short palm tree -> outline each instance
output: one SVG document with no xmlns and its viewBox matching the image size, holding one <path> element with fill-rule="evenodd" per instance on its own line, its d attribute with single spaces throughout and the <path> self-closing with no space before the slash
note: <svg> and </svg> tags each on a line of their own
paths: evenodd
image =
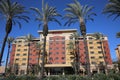
<svg viewBox="0 0 120 80">
<path fill-rule="evenodd" d="M 12 37 L 8 37 L 7 41 L 8 45 L 8 51 L 6 61 L 5 69 L 5 73 L 7 73 L 7 68 L 9 56 L 11 45 L 11 44 L 14 40 L 14 38 Z"/>
<path fill-rule="evenodd" d="M 37 17 L 34 19 L 40 22 L 39 27 L 42 23 L 43 25 L 43 34 L 44 38 L 43 51 L 42 58 L 41 71 L 40 79 L 42 80 L 42 79 L 44 75 L 44 70 L 45 60 L 46 46 L 46 37 L 48 33 L 48 23 L 51 22 L 57 22 L 60 26 L 61 24 L 60 23 L 56 18 L 57 16 L 61 16 L 57 11 L 55 7 L 52 7 L 47 4 L 44 5 L 44 1 L 42 0 L 42 10 L 40 10 L 37 8 L 30 8 L 37 13 Z"/>
<path fill-rule="evenodd" d="M 1 63 L 4 51 L 5 46 L 7 39 L 8 36 L 12 30 L 13 26 L 13 25 L 18 24 L 21 29 L 21 25 L 20 20 L 24 20 L 24 21 L 28 22 L 29 18 L 28 16 L 24 16 L 26 15 L 22 13 L 26 13 L 25 7 L 24 7 L 18 3 L 16 2 L 11 3 L 10 0 L 1 0 L 0 3 L 0 15 L 4 15 L 2 16 L 5 17 L 6 21 L 6 25 L 5 30 L 6 32 L 2 46 L 1 50 L 0 54 L 1 52 L 0 61 L 0 65 Z"/>
<path fill-rule="evenodd" d="M 107 64 L 106 59 L 105 53 L 103 49 L 104 48 L 103 45 L 103 34 L 99 33 L 94 33 L 94 38 L 95 36 L 96 40 L 98 40 L 100 44 L 103 57 L 105 64 L 105 73 L 108 74 Z"/>
<path fill-rule="evenodd" d="M 86 70 L 88 74 L 88 76 L 91 76 L 90 67 L 89 59 L 89 55 L 87 46 L 86 33 L 86 27 L 85 22 L 88 20 L 92 20 L 93 22 L 93 18 L 90 16 L 95 15 L 96 15 L 96 14 L 92 12 L 93 7 L 91 5 L 90 7 L 87 5 L 83 6 L 76 0 L 74 0 L 74 3 L 68 4 L 66 9 L 65 7 L 65 11 L 69 12 L 66 14 L 65 13 L 64 19 L 67 19 L 67 22 L 64 24 L 70 26 L 70 25 L 76 23 L 77 21 L 80 25 L 80 30 L 84 40 L 85 49 L 86 53 L 85 51 L 86 55 L 86 60 L 87 58 L 86 63 L 86 68 L 87 66 Z"/>
<path fill-rule="evenodd" d="M 76 65 L 75 63 L 76 69 L 75 74 L 79 74 L 80 68 L 80 61 L 79 57 L 80 59 L 79 50 L 79 40 L 78 42 L 79 34 L 76 32 L 72 34 L 71 35 L 70 37 L 74 39 L 75 52 L 75 59 Z M 74 49 L 74 48 L 73 47 L 73 49 Z"/>
<path fill-rule="evenodd" d="M 70 52 L 70 55 L 72 55 L 71 59 L 74 61 L 71 63 L 75 73 L 76 75 L 78 72 L 77 68 L 76 64 L 77 66 L 76 56 L 76 52 L 75 43 L 72 41 L 71 40 L 68 44 L 67 48 Z"/>
<path fill-rule="evenodd" d="M 29 66 L 29 61 L 30 49 L 30 43 L 32 42 L 33 38 L 34 37 L 30 34 L 28 34 L 25 38 L 26 42 L 27 40 L 28 46 L 28 55 L 27 66 L 26 73 L 29 74 L 29 70 L 28 72 L 29 69 L 28 69 L 30 65 Z"/>
</svg>

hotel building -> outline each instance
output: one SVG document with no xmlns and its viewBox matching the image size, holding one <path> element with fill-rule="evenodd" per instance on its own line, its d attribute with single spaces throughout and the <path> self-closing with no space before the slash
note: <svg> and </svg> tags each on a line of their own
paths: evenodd
<svg viewBox="0 0 120 80">
<path fill-rule="evenodd" d="M 74 74 L 74 72 L 73 67 L 71 63 L 73 63 L 73 58 L 75 58 L 71 53 L 72 49 L 68 49 L 69 45 L 69 44 L 72 40 L 72 42 L 76 41 L 70 36 L 74 33 L 78 31 L 75 29 L 68 29 L 66 30 L 49 30 L 49 32 L 46 39 L 46 48 L 45 65 L 45 71 L 47 75 L 51 75 L 70 74 Z M 102 39 L 103 40 L 97 40 L 93 35 L 95 34 L 91 33 L 93 34 L 87 34 L 87 45 L 88 49 L 89 59 L 90 64 L 91 72 L 97 72 L 101 70 L 101 68 L 98 69 L 98 66 L 99 68 L 100 64 L 105 65 L 105 60 L 106 61 L 108 69 L 111 69 L 112 67 L 112 59 L 111 59 L 109 47 L 108 40 L 107 36 L 104 35 Z M 16 38 L 16 42 L 13 43 L 10 59 L 10 64 L 14 66 L 17 63 L 20 68 L 19 69 L 19 73 L 21 74 L 26 72 L 26 68 L 28 57 L 28 49 L 27 42 L 24 41 L 23 37 L 18 37 L 20 38 Z M 78 42 L 77 45 L 77 49 L 79 56 L 79 61 L 78 61 L 80 65 L 80 70 L 83 74 L 85 71 L 85 61 L 86 63 L 84 44 L 83 37 L 81 36 L 77 38 Z M 31 47 L 30 56 L 32 56 L 28 58 L 30 58 L 30 64 L 38 64 L 37 60 L 38 60 L 38 53 L 37 49 L 36 49 L 34 44 L 33 44 L 29 47 Z M 40 43 L 42 46 L 44 38 L 43 33 L 42 31 L 38 31 L 38 32 L 40 35 Z M 41 61 L 42 55 L 41 55 L 39 60 L 39 64 L 41 64 Z M 42 53 L 43 48 L 41 45 L 41 53 Z M 105 59 L 104 61 L 103 53 L 105 55 Z M 35 40 L 36 43 L 39 40 Z M 101 43 L 103 44 L 100 44 Z"/>
</svg>

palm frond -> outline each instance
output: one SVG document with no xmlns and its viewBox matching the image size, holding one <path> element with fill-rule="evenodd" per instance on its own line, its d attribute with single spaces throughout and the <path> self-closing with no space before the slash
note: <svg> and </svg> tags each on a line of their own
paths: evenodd
<svg viewBox="0 0 120 80">
<path fill-rule="evenodd" d="M 120 38 L 120 33 L 119 31 L 116 35 L 117 38 Z"/>
<path fill-rule="evenodd" d="M 42 12 L 37 8 L 31 7 L 30 9 L 34 11 L 41 17 L 43 16 Z"/>
<path fill-rule="evenodd" d="M 88 5 L 83 6 L 78 2 L 80 1 L 74 0 L 74 3 L 71 3 L 66 6 L 68 7 L 63 10 L 69 13 L 65 14 L 65 17 L 64 15 L 63 19 L 67 19 L 67 22 L 66 20 L 65 25 L 69 25 L 69 26 L 74 23 L 79 22 L 81 21 L 81 17 L 84 22 L 86 21 L 84 20 L 92 20 L 93 22 L 93 18 L 90 16 L 94 15 L 92 16 L 96 15 L 96 14 L 92 12 L 93 7 L 92 6 L 88 6 Z M 75 21 L 76 21 L 77 22 L 75 22 Z"/>
<path fill-rule="evenodd" d="M 102 13 L 104 14 L 108 14 L 108 17 L 114 16 L 114 19 L 113 20 L 117 19 L 120 15 L 120 0 L 109 0 L 109 3 L 104 7 L 106 8 L 104 8 Z"/>
</svg>

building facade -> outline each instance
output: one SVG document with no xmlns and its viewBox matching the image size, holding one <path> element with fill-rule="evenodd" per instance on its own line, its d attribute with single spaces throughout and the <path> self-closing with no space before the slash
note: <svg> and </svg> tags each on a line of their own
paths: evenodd
<svg viewBox="0 0 120 80">
<path fill-rule="evenodd" d="M 74 74 L 74 70 L 73 66 L 75 62 L 74 62 L 76 54 L 77 54 L 77 63 L 79 64 L 80 72 L 80 73 L 84 74 L 85 72 L 86 61 L 85 48 L 85 47 L 82 35 L 78 37 L 77 40 L 71 37 L 72 34 L 77 32 L 77 30 L 75 29 L 69 29 L 67 30 L 49 30 L 49 32 L 46 38 L 46 44 L 45 63 L 45 74 L 48 75 L 73 74 Z M 112 67 L 112 59 L 111 59 L 109 47 L 108 40 L 107 36 L 104 35 L 101 40 L 96 39 L 93 35 L 95 34 L 93 33 L 91 34 L 87 34 L 87 38 L 86 36 L 87 41 L 87 45 L 89 57 L 90 66 L 91 72 L 95 73 L 100 71 L 103 70 L 105 64 L 107 64 L 108 69 L 111 69 Z M 28 51 L 29 49 L 27 44 L 29 44 L 25 41 L 24 37 L 18 37 L 20 38 L 16 38 L 16 39 L 12 46 L 12 50 L 10 56 L 10 65 L 13 66 L 14 69 L 16 64 L 17 65 L 19 69 L 19 74 L 26 74 L 27 63 L 28 59 Z M 30 46 L 29 60 L 29 64 L 37 64 L 41 65 L 42 55 L 41 56 L 43 49 L 44 37 L 42 33 L 43 33 L 42 31 L 38 31 L 39 35 L 40 33 L 40 38 L 38 39 L 34 39 Z M 36 48 L 35 43 L 39 41 L 40 39 L 40 48 L 39 50 Z M 74 47 L 70 48 L 70 42 L 72 42 Z M 40 50 L 41 54 L 39 55 L 38 56 Z"/>
<path fill-rule="evenodd" d="M 37 48 L 36 43 L 39 42 L 39 39 L 34 39 L 36 38 L 32 39 L 31 43 L 30 41 L 30 46 L 28 46 L 28 41 L 26 41 L 26 37 L 25 36 L 21 36 L 21 37 L 16 38 L 12 44 L 12 49 L 10 53 L 10 67 L 11 67 L 13 72 L 16 72 L 16 74 L 26 74 L 26 70 L 28 63 L 29 65 L 29 67 L 33 65 L 38 64 L 38 55 L 39 57 L 38 53 L 39 55 L 39 50 Z M 29 64 L 28 61 L 28 57 L 29 59 Z"/>
<path fill-rule="evenodd" d="M 71 54 L 71 50 L 73 49 L 68 49 L 69 45 L 69 44 L 72 40 L 72 42 L 76 41 L 70 36 L 74 33 L 78 31 L 74 29 L 69 29 L 71 30 L 49 30 L 49 32 L 47 38 L 46 46 L 47 58 L 46 64 L 45 66 L 47 71 L 46 71 L 48 75 L 53 74 L 64 74 L 68 72 L 64 72 L 62 71 L 68 70 L 73 67 L 72 63 L 74 63 L 73 58 L 76 58 L 72 55 Z M 107 36 L 103 36 L 102 40 L 97 40 L 93 35 L 95 34 L 87 34 L 87 42 L 89 58 L 90 66 L 91 68 L 91 72 L 98 72 L 98 70 L 97 68 L 101 66 L 102 68 L 99 68 L 99 70 L 103 69 L 103 65 L 104 66 L 106 63 L 109 70 L 110 69 L 112 68 L 112 59 L 111 59 L 109 47 L 108 42 Z M 85 72 L 85 64 L 86 60 L 85 55 L 86 57 L 85 52 L 83 37 L 81 36 L 77 38 L 78 41 L 76 49 L 77 50 L 79 54 L 78 57 L 79 55 L 79 59 L 78 61 L 80 65 L 80 70 L 81 72 Z M 44 37 L 42 34 L 44 32 L 40 31 L 39 30 L 40 38 L 40 42 L 43 43 Z M 105 59 L 104 57 L 105 55 Z M 68 73 L 70 73 L 69 71 Z"/>
<path fill-rule="evenodd" d="M 117 48 L 115 49 L 118 61 L 120 61 L 120 45 L 117 45 Z"/>
</svg>

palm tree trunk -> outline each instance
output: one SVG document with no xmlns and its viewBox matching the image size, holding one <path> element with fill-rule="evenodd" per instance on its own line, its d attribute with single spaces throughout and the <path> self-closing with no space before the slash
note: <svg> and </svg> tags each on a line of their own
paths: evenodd
<svg viewBox="0 0 120 80">
<path fill-rule="evenodd" d="M 46 47 L 46 36 L 44 36 L 44 43 L 43 47 L 42 60 L 41 69 L 40 80 L 42 80 L 44 75 L 44 71 L 45 59 Z"/>
<path fill-rule="evenodd" d="M 3 44 L 1 50 L 0 61 L 0 65 L 1 67 L 2 59 L 3 55 L 6 43 L 8 36 L 9 32 L 8 34 L 7 32 L 4 38 Z"/>
<path fill-rule="evenodd" d="M 107 63 L 105 57 L 106 59 L 105 54 L 103 49 L 103 45 L 101 39 L 100 41 L 101 49 L 104 60 L 105 64 L 105 74 L 108 74 Z"/>
<path fill-rule="evenodd" d="M 87 44 L 86 35 L 83 35 L 84 45 L 86 57 L 86 70 L 89 78 L 90 77 L 91 77 L 90 65 L 90 61 L 89 57 L 88 48 Z"/>
<path fill-rule="evenodd" d="M 27 63 L 27 67 L 26 72 L 28 76 L 29 73 L 29 68 L 28 70 L 29 66 L 29 61 L 30 49 L 30 43 L 28 41 L 28 58 Z"/>
<path fill-rule="evenodd" d="M 6 60 L 5 71 L 5 75 L 7 72 L 7 67 L 9 55 L 10 49 L 10 44 L 8 44 L 8 51 Z"/>
</svg>

